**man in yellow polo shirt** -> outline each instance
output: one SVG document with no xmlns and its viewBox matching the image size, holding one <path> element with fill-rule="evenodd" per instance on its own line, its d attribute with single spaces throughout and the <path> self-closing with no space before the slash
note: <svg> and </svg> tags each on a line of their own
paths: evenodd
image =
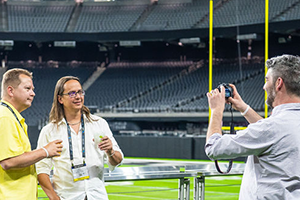
<svg viewBox="0 0 300 200">
<path fill-rule="evenodd" d="M 44 158 L 56 156 L 59 156 L 62 148 L 61 140 L 56 140 L 37 150 L 31 151 L 31 147 L 27 132 L 27 126 L 24 119 L 20 113 L 30 107 L 35 95 L 32 79 L 32 75 L 29 71 L 22 69 L 10 69 L 3 75 L 0 108 L 0 144 L 1 148 L 0 155 L 0 200 L 33 200 L 37 199 L 37 177 L 34 164 Z"/>
</svg>

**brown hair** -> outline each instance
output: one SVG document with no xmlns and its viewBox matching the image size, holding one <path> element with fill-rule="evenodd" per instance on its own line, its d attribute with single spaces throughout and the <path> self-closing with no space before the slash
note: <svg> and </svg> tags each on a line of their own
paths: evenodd
<svg viewBox="0 0 300 200">
<path fill-rule="evenodd" d="M 58 98 L 58 96 L 63 94 L 64 90 L 64 86 L 67 81 L 71 80 L 75 80 L 79 82 L 80 84 L 79 78 L 72 76 L 66 76 L 59 79 L 56 84 L 54 93 L 52 107 L 49 116 L 49 122 L 51 122 L 57 124 L 64 118 L 64 110 L 63 105 L 59 103 Z M 95 120 L 91 118 L 90 110 L 84 105 L 83 105 L 82 109 L 82 113 L 84 113 L 90 122 L 91 121 L 95 121 Z"/>
<path fill-rule="evenodd" d="M 2 84 L 1 93 L 1 98 L 3 98 L 3 96 L 6 92 L 6 88 L 9 86 L 11 86 L 15 88 L 21 83 L 21 81 L 19 77 L 22 74 L 27 76 L 31 78 L 31 79 L 33 78 L 32 73 L 25 69 L 18 68 L 14 68 L 7 71 L 3 74 Z"/>
</svg>

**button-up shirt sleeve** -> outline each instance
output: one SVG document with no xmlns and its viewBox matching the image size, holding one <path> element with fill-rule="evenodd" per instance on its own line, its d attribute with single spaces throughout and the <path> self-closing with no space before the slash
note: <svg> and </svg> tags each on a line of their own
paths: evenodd
<svg viewBox="0 0 300 200">
<path fill-rule="evenodd" d="M 209 158 L 214 160 L 221 159 L 231 159 L 239 157 L 242 157 L 250 155 L 259 155 L 271 146 L 273 141 L 272 140 L 273 137 L 268 128 L 272 125 L 266 121 L 262 124 L 263 120 L 259 121 L 259 122 L 249 125 L 247 129 L 237 132 L 237 134 L 233 135 L 226 134 L 222 136 L 217 133 L 213 134 L 206 143 L 205 148 L 206 153 Z"/>
<path fill-rule="evenodd" d="M 120 152 L 122 156 L 122 160 L 121 163 L 116 166 L 113 165 L 109 162 L 108 155 L 105 154 L 105 160 L 106 160 L 109 167 L 109 170 L 112 171 L 118 166 L 122 164 L 124 157 L 124 156 L 121 150 L 114 137 L 113 136 L 112 132 L 111 131 L 107 122 L 103 120 L 102 123 L 102 127 L 104 130 L 104 131 L 111 141 L 113 146 L 113 150 L 116 151 Z"/>
<path fill-rule="evenodd" d="M 212 146 L 223 136 L 219 133 L 215 133 L 212 135 L 211 136 L 205 145 L 205 151 L 208 157 L 212 159 L 212 160 L 214 159 L 210 157 L 212 157 Z"/>
<path fill-rule="evenodd" d="M 52 159 L 50 158 L 46 158 L 40 161 L 36 164 L 36 168 L 37 174 L 45 173 L 46 174 L 50 175 L 50 171 L 51 171 L 53 165 L 52 163 Z M 41 148 L 48 144 L 50 142 L 47 136 L 48 134 L 49 136 L 49 126 L 47 126 L 43 128 L 40 133 L 37 145 L 37 149 Z"/>
</svg>

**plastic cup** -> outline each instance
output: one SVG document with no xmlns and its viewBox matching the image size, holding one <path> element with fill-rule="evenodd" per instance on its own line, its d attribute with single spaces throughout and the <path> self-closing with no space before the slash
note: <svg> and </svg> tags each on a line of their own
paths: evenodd
<svg viewBox="0 0 300 200">
<path fill-rule="evenodd" d="M 102 136 L 104 135 L 98 132 L 95 132 L 94 135 L 94 141 L 97 146 L 101 141 L 104 136 Z"/>
</svg>

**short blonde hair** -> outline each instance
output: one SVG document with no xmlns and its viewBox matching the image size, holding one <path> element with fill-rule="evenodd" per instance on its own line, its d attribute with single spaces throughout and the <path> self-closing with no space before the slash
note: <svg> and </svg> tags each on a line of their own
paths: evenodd
<svg viewBox="0 0 300 200">
<path fill-rule="evenodd" d="M 32 73 L 25 69 L 18 68 L 14 68 L 5 72 L 3 75 L 1 90 L 1 97 L 2 99 L 5 92 L 6 92 L 6 88 L 9 86 L 11 86 L 15 88 L 21 83 L 21 81 L 19 77 L 22 74 L 27 76 L 31 78 L 31 79 L 33 78 Z"/>
</svg>

